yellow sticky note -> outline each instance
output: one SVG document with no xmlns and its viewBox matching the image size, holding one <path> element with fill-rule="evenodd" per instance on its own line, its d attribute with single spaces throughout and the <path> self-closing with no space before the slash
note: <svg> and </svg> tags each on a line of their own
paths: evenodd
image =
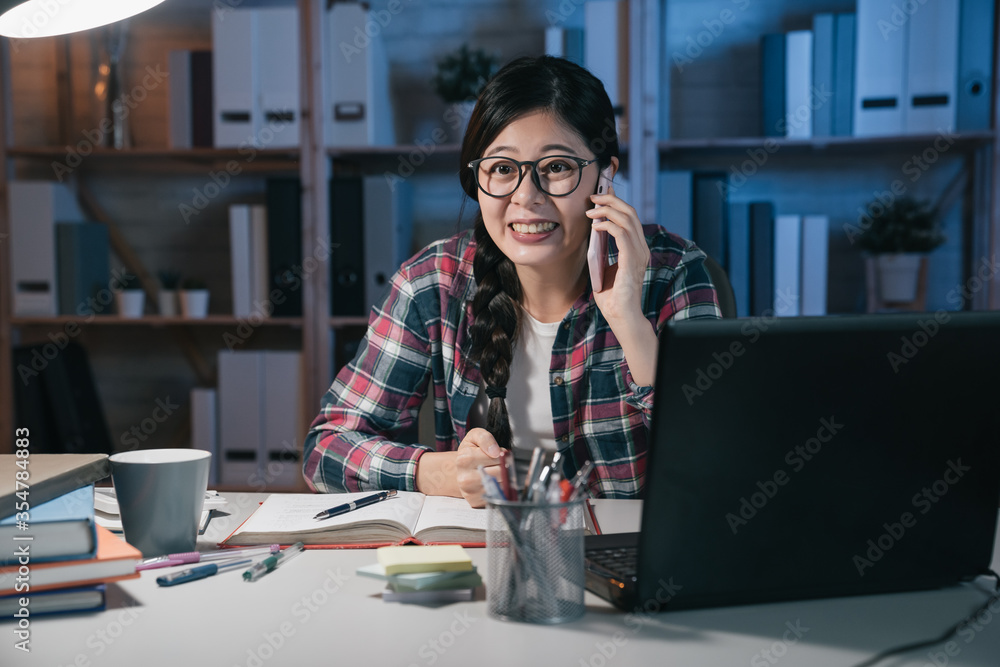
<svg viewBox="0 0 1000 667">
<path fill-rule="evenodd" d="M 428 546 L 393 546 L 378 548 L 377 553 L 377 560 L 384 567 L 386 575 L 409 573 L 416 573 L 450 571 L 468 571 L 473 569 L 471 559 L 461 545 L 432 545 Z"/>
</svg>

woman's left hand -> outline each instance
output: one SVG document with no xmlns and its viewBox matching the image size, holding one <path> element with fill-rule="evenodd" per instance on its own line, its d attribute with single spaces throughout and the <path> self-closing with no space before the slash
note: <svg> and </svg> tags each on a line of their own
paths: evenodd
<svg viewBox="0 0 1000 667">
<path fill-rule="evenodd" d="M 604 231 L 614 238 L 618 249 L 618 260 L 616 264 L 605 267 L 603 290 L 594 292 L 595 302 L 613 330 L 622 325 L 644 319 L 642 307 L 642 290 L 645 273 L 650 261 L 650 252 L 645 239 L 641 223 L 634 208 L 615 195 L 614 188 L 610 186 L 608 194 L 595 194 L 590 197 L 596 206 L 586 212 L 593 221 L 593 229 Z"/>
</svg>

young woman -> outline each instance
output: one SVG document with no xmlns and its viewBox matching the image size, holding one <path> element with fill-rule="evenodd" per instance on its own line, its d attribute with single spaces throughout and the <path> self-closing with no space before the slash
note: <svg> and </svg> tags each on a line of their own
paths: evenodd
<svg viewBox="0 0 1000 667">
<path fill-rule="evenodd" d="M 595 497 L 639 497 L 643 485 L 658 333 L 670 318 L 720 317 L 717 299 L 698 247 L 655 226 L 641 224 L 634 209 L 613 193 L 595 194 L 602 171 L 612 174 L 620 167 L 613 109 L 601 82 L 583 68 L 556 57 L 519 58 L 500 70 L 481 93 L 462 143 L 460 179 L 465 192 L 480 205 L 473 229 L 430 245 L 402 266 L 394 276 L 386 300 L 373 310 L 366 336 L 354 360 L 338 374 L 305 441 L 304 475 L 312 490 L 323 492 L 397 488 L 466 498 L 474 507 L 484 504 L 478 465 L 496 472 L 500 447 L 512 448 L 520 462 L 537 446 L 563 452 L 563 474 L 570 477 L 589 459 L 596 465 L 587 486 Z M 600 292 L 592 290 L 587 255 L 592 228 L 608 233 L 615 240 Z M 435 443 L 413 443 L 417 415 L 428 391 L 434 391 Z"/>
</svg>

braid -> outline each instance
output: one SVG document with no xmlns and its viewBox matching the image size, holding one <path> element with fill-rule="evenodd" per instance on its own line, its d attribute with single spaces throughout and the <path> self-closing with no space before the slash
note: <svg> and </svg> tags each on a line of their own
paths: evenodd
<svg viewBox="0 0 1000 667">
<path fill-rule="evenodd" d="M 513 263 L 496 247 L 480 217 L 475 227 L 476 252 L 473 263 L 474 273 L 478 288 L 473 301 L 473 320 L 470 330 L 472 341 L 472 358 L 478 362 L 487 387 L 505 390 L 509 379 L 514 347 L 517 337 L 519 322 L 520 285 Z M 502 448 L 511 449 L 512 434 L 503 391 L 494 391 L 489 400 L 486 427 Z"/>
</svg>

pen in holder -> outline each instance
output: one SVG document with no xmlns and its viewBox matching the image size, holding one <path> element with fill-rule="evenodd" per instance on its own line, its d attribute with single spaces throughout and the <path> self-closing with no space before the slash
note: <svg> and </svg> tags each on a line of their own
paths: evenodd
<svg viewBox="0 0 1000 667">
<path fill-rule="evenodd" d="M 487 555 L 488 559 L 487 596 L 488 614 L 497 619 L 534 623 L 551 624 L 573 621 L 584 614 L 584 499 L 548 504 L 522 502 L 493 499 L 487 502 Z"/>
</svg>

